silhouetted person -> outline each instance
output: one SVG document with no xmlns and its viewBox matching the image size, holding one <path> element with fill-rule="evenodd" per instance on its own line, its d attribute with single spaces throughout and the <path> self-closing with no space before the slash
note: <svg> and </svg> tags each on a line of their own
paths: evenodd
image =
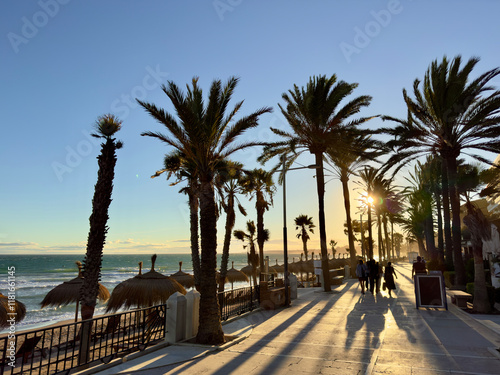
<svg viewBox="0 0 500 375">
<path fill-rule="evenodd" d="M 364 264 L 362 259 L 360 259 L 356 268 L 356 275 L 358 278 L 361 288 L 361 293 L 364 294 L 365 292 L 366 271 L 366 269 L 365 264 Z"/>
<path fill-rule="evenodd" d="M 379 262 L 376 262 L 376 266 L 377 270 L 375 282 L 376 284 L 376 293 L 379 293 L 380 291 L 380 280 L 383 274 L 383 269 Z"/>
<path fill-rule="evenodd" d="M 398 278 L 397 277 L 397 276 L 394 269 L 391 264 L 391 262 L 388 262 L 387 266 L 385 267 L 384 280 L 390 297 L 392 297 L 391 292 L 391 291 L 396 289 L 395 284 L 394 277 Z"/>
<path fill-rule="evenodd" d="M 422 258 L 419 256 L 417 256 L 417 260 L 414 264 L 413 262 L 412 273 L 412 278 L 413 278 L 415 274 L 427 274 L 426 266 L 425 263 L 422 262 Z"/>
<path fill-rule="evenodd" d="M 370 259 L 368 267 L 369 269 L 370 290 L 370 291 L 373 295 L 374 292 L 376 279 L 378 276 L 378 266 L 376 262 L 372 259 Z"/>
</svg>

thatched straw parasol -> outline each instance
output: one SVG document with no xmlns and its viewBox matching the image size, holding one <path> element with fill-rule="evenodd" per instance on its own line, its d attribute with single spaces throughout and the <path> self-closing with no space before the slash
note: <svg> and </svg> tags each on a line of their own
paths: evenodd
<svg viewBox="0 0 500 375">
<path fill-rule="evenodd" d="M 79 295 L 80 288 L 83 284 L 82 266 L 81 262 L 77 261 L 76 264 L 78 268 L 78 276 L 70 281 L 64 282 L 53 289 L 47 294 L 41 303 L 41 308 L 48 306 L 64 306 L 76 302 L 75 323 L 78 319 Z M 109 290 L 100 283 L 99 284 L 98 295 L 97 297 L 100 302 L 104 302 L 108 300 L 110 296 Z"/>
<path fill-rule="evenodd" d="M 292 263 L 289 263 L 288 268 L 289 272 L 298 273 L 300 272 L 300 266 L 297 261 L 296 263 L 295 261 L 295 257 L 292 258 Z"/>
<path fill-rule="evenodd" d="M 234 260 L 232 263 L 232 268 L 227 271 L 226 276 L 227 280 L 232 283 L 231 284 L 233 290 L 233 283 L 235 282 L 244 281 L 248 282 L 249 280 L 246 274 L 243 272 L 234 268 Z"/>
<path fill-rule="evenodd" d="M 244 267 L 241 269 L 239 270 L 242 272 L 246 275 L 250 277 L 250 275 L 251 277 L 253 272 L 252 267 L 252 266 L 253 265 L 249 264 L 248 265 Z M 260 268 L 258 267 L 256 267 L 256 274 L 259 275 L 259 272 Z M 250 286 L 252 283 L 250 278 L 250 280 Z"/>
<path fill-rule="evenodd" d="M 150 271 L 141 275 L 141 271 L 134 277 L 126 280 L 117 285 L 113 291 L 109 300 L 106 312 L 115 312 L 122 307 L 129 308 L 133 306 L 140 308 L 153 306 L 156 304 L 164 304 L 170 296 L 176 292 L 186 294 L 184 287 L 172 278 L 161 274 L 154 270 L 154 266 L 157 256 L 156 254 L 152 256 L 152 266 Z"/>
<path fill-rule="evenodd" d="M 192 287 L 195 285 L 194 276 L 190 274 L 186 273 L 181 270 L 182 266 L 182 262 L 183 261 L 179 262 L 179 271 L 174 274 L 170 275 L 170 277 L 178 282 L 178 283 L 187 288 Z"/>
<path fill-rule="evenodd" d="M 8 297 L 0 293 L 0 328 L 6 328 L 10 326 L 9 320 L 13 318 L 16 323 L 21 321 L 25 317 L 26 313 L 26 308 L 24 304 L 16 300 L 9 300 Z"/>
<path fill-rule="evenodd" d="M 284 273 L 284 265 L 278 265 L 278 261 L 276 258 L 276 264 L 272 266 L 274 270 L 278 273 Z"/>
</svg>

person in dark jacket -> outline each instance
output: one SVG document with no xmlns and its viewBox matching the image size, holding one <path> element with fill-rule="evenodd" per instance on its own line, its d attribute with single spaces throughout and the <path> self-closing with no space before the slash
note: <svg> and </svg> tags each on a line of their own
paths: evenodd
<svg viewBox="0 0 500 375">
<path fill-rule="evenodd" d="M 377 264 L 374 259 L 370 259 L 368 267 L 369 269 L 370 290 L 370 291 L 373 295 L 375 287 L 376 280 L 377 276 L 378 278 L 379 268 Z"/>
<path fill-rule="evenodd" d="M 417 256 L 417 260 L 414 264 L 413 262 L 412 273 L 412 278 L 413 278 L 415 274 L 427 274 L 426 266 L 425 263 L 422 262 L 422 258 L 419 256 Z"/>
<path fill-rule="evenodd" d="M 389 296 L 392 297 L 391 292 L 391 291 L 396 289 L 395 284 L 394 277 L 398 278 L 397 277 L 397 276 L 394 269 L 391 264 L 391 262 L 388 262 L 387 266 L 385 267 L 384 278 L 385 284 L 388 291 Z"/>
</svg>

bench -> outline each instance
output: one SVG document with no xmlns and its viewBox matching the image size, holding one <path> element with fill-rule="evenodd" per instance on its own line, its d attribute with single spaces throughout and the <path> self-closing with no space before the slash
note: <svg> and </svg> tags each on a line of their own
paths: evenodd
<svg viewBox="0 0 500 375">
<path fill-rule="evenodd" d="M 468 293 L 464 292 L 460 290 L 447 290 L 447 295 L 449 295 L 453 304 L 457 305 L 457 307 L 465 309 L 467 308 L 467 302 L 471 300 L 472 300 L 472 295 Z"/>
<path fill-rule="evenodd" d="M 344 278 L 344 274 L 345 274 L 344 268 L 340 268 L 338 269 L 330 270 L 329 272 L 331 285 L 341 285 Z"/>
</svg>

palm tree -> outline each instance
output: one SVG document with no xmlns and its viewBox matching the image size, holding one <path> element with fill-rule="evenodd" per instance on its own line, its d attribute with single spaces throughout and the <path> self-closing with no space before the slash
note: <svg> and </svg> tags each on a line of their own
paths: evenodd
<svg viewBox="0 0 500 375">
<path fill-rule="evenodd" d="M 217 294 L 216 272 L 217 262 L 216 256 L 217 240 L 217 211 L 215 198 L 214 179 L 218 170 L 225 167 L 227 158 L 237 151 L 260 144 L 260 142 L 243 142 L 235 145 L 235 140 L 248 129 L 256 127 L 260 116 L 271 111 L 270 107 L 265 107 L 235 121 L 235 117 L 244 102 L 237 103 L 231 112 L 225 113 L 239 78 L 231 77 L 224 86 L 220 80 L 213 80 L 207 102 L 204 102 L 202 91 L 198 84 L 198 77 L 192 79 L 192 87 L 187 86 L 187 95 L 172 81 L 161 87 L 175 108 L 178 120 L 171 114 L 153 104 L 137 100 L 142 107 L 168 130 L 170 135 L 150 131 L 140 134 L 156 138 L 177 150 L 195 167 L 198 184 L 198 194 L 200 211 L 201 256 L 200 269 L 200 323 L 196 341 L 203 344 L 219 344 L 224 342 L 224 336 L 221 325 Z"/>
<path fill-rule="evenodd" d="M 83 262 L 84 274 L 84 281 L 80 290 L 81 312 L 82 320 L 92 319 L 95 309 L 100 280 L 103 249 L 108 230 L 107 223 L 109 217 L 108 212 L 111 201 L 113 187 L 114 173 L 116 162 L 116 150 L 121 148 L 124 144 L 120 141 L 118 141 L 113 137 L 121 128 L 122 122 L 116 117 L 110 114 L 106 114 L 98 118 L 95 125 L 96 132 L 92 136 L 105 140 L 101 145 L 101 152 L 97 159 L 99 167 L 97 181 L 95 187 L 92 205 L 92 212 L 89 219 L 90 227 L 85 258 Z"/>
<path fill-rule="evenodd" d="M 413 173 L 409 173 L 409 178 L 405 179 L 412 184 L 412 187 L 414 199 L 418 199 L 418 204 L 420 208 L 423 221 L 425 241 L 427 252 L 431 260 L 436 261 L 438 257 L 434 239 L 435 238 L 433 212 L 433 207 L 434 203 L 433 194 L 434 189 L 432 185 L 433 178 L 433 173 L 432 166 L 428 164 L 424 164 L 419 161 L 418 160 Z"/>
<path fill-rule="evenodd" d="M 409 113 L 407 121 L 387 116 L 383 118 L 398 123 L 394 128 L 380 130 L 395 137 L 387 145 L 394 148 L 395 152 L 388 161 L 389 166 L 408 162 L 426 154 L 438 154 L 444 162 L 443 175 L 447 176 L 452 216 L 452 240 L 457 286 L 465 287 L 465 271 L 461 250 L 460 201 L 457 192 L 457 159 L 462 152 L 481 162 L 492 164 L 486 158 L 477 154 L 470 154 L 468 150 L 480 150 L 500 154 L 500 140 L 498 136 L 500 129 L 500 92 L 489 86 L 490 81 L 500 74 L 500 68 L 492 69 L 470 81 L 469 76 L 480 59 L 476 57 L 469 59 L 462 68 L 462 59 L 460 54 L 450 61 L 445 56 L 441 62 L 435 60 L 427 70 L 421 90 L 419 78 L 414 81 L 413 88 L 415 99 L 410 98 L 404 88 L 403 95 Z"/>
<path fill-rule="evenodd" d="M 302 214 L 297 216 L 294 220 L 296 226 L 296 230 L 299 230 L 299 233 L 297 234 L 297 238 L 301 239 L 303 244 L 303 251 L 306 262 L 308 259 L 308 255 L 307 242 L 310 238 L 308 231 L 313 234 L 315 226 L 313 223 L 313 218 L 306 215 Z"/>
<path fill-rule="evenodd" d="M 236 215 L 235 206 L 236 202 L 240 212 L 246 217 L 246 212 L 242 205 L 237 200 L 236 194 L 242 189 L 240 183 L 242 176 L 242 172 L 243 164 L 236 162 L 228 162 L 228 169 L 219 171 L 219 172 L 216 178 L 216 184 L 220 199 L 220 207 L 219 211 L 222 209 L 226 214 L 226 219 L 224 239 L 221 261 L 219 284 L 219 292 L 224 290 L 224 281 L 226 278 L 228 267 L 229 255 L 231 236 L 235 223 Z"/>
<path fill-rule="evenodd" d="M 256 227 L 254 221 L 250 221 L 252 220 L 246 222 L 247 228 L 247 232 L 240 230 L 235 230 L 233 233 L 234 237 L 237 239 L 247 243 L 244 248 L 249 247 L 248 260 L 252 267 L 252 276 L 254 285 L 257 285 L 257 269 L 259 262 L 259 257 L 256 252 L 255 247 L 255 239 Z M 264 235 L 267 236 L 267 240 L 269 237 L 269 232 L 266 230 L 264 230 Z"/>
<path fill-rule="evenodd" d="M 306 215 L 302 214 L 297 216 L 294 220 L 296 226 L 296 230 L 300 230 L 296 237 L 302 240 L 303 248 L 303 252 L 306 263 L 308 260 L 308 255 L 307 242 L 310 238 L 308 231 L 313 234 L 315 226 L 313 223 L 313 218 Z M 309 280 L 309 272 L 307 272 L 306 275 L 307 280 Z"/>
<path fill-rule="evenodd" d="M 358 184 L 364 189 L 364 194 L 363 194 L 368 214 L 368 251 L 367 258 L 372 259 L 374 255 L 373 252 L 373 246 L 372 223 L 372 208 L 374 200 L 374 193 L 379 171 L 373 167 L 369 166 L 365 166 L 362 170 L 357 173 L 361 179 L 361 184 L 359 181 Z"/>
<path fill-rule="evenodd" d="M 200 265 L 199 242 L 198 211 L 199 211 L 198 188 L 198 182 L 196 176 L 196 167 L 188 161 L 177 149 L 164 156 L 164 169 L 157 171 L 151 178 L 157 177 L 164 173 L 167 173 L 167 181 L 173 174 L 177 180 L 169 185 L 174 186 L 186 180 L 188 185 L 180 189 L 179 193 L 183 193 L 188 196 L 188 200 L 190 215 L 190 236 L 191 254 L 195 284 L 196 289 L 199 290 L 200 280 Z"/>
<path fill-rule="evenodd" d="M 260 269 L 264 270 L 264 244 L 266 236 L 264 225 L 264 214 L 273 203 L 273 196 L 276 192 L 276 188 L 272 176 L 272 172 L 268 172 L 262 169 L 255 169 L 245 173 L 240 182 L 244 192 L 249 195 L 251 200 L 255 196 L 255 205 L 257 213 L 257 242 L 259 249 L 259 257 Z"/>
<path fill-rule="evenodd" d="M 474 290 L 473 311 L 480 313 L 487 313 L 491 312 L 491 307 L 488 296 L 486 285 L 486 281 L 484 269 L 483 252 L 483 240 L 487 241 L 491 239 L 491 225 L 485 217 L 483 213 L 468 200 L 466 204 L 467 214 L 463 219 L 464 223 L 469 229 L 471 233 L 474 259 L 474 276 Z"/>
<path fill-rule="evenodd" d="M 373 152 L 368 156 L 367 151 L 376 148 L 376 141 L 371 139 L 369 136 L 352 134 L 353 133 L 346 130 L 342 136 L 346 141 L 351 143 L 351 152 L 338 153 L 333 149 L 328 149 L 327 154 L 330 161 L 328 164 L 332 167 L 333 171 L 341 181 L 343 190 L 344 204 L 346 215 L 346 221 L 350 255 L 351 271 L 351 276 L 354 277 L 357 264 L 355 244 L 354 246 L 355 239 L 351 220 L 350 199 L 350 195 L 348 183 L 350 177 L 362 164 L 368 160 L 373 160 L 380 154 L 377 152 Z"/>
<path fill-rule="evenodd" d="M 329 78 L 323 76 L 311 77 L 306 88 L 295 85 L 293 89 L 281 95 L 286 104 L 285 108 L 279 105 L 282 113 L 291 127 L 292 132 L 271 128 L 274 133 L 284 138 L 283 141 L 272 143 L 265 147 L 258 161 L 265 162 L 278 155 L 288 155 L 283 173 L 289 168 L 301 153 L 308 151 L 315 156 L 317 191 L 318 195 L 320 244 L 322 261 L 322 272 L 325 276 L 329 274 L 327 241 L 324 202 L 325 185 L 323 165 L 323 158 L 328 148 L 336 148 L 340 154 L 351 146 L 343 142 L 340 131 L 346 129 L 354 131 L 359 125 L 369 120 L 370 118 L 349 119 L 370 104 L 371 97 L 366 95 L 357 97 L 340 106 L 344 99 L 351 95 L 358 84 L 352 84 L 342 81 L 337 81 L 337 76 L 333 75 Z M 324 277 L 324 291 L 330 291 L 331 289 L 329 277 Z"/>
</svg>

